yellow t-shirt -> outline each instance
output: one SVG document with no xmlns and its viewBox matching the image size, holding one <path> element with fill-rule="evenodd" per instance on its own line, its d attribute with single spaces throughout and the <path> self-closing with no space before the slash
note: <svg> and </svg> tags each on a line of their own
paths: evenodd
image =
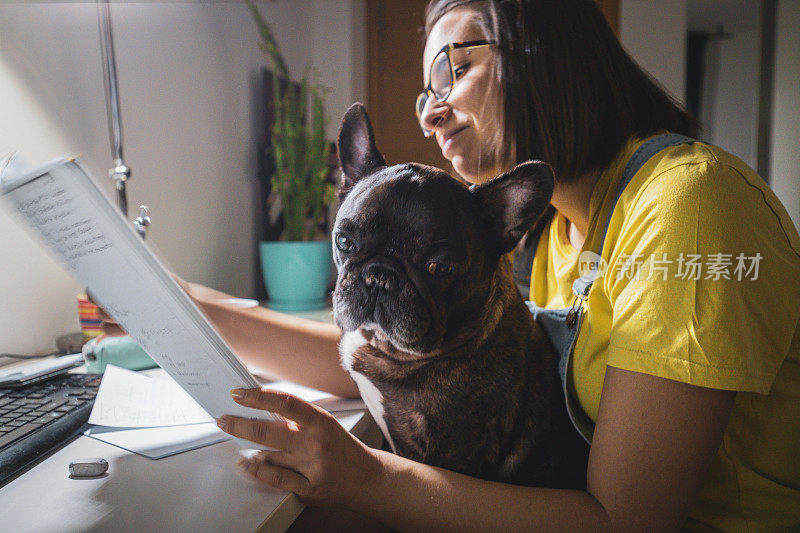
<svg viewBox="0 0 800 533">
<path fill-rule="evenodd" d="M 595 281 L 586 303 L 587 313 L 574 350 L 572 382 L 581 407 L 596 421 L 606 365 L 706 387 L 739 391 L 724 439 L 685 526 L 692 530 L 759 531 L 800 530 L 800 266 L 800 237 L 781 203 L 759 176 L 739 159 L 714 146 L 698 143 L 664 149 L 647 162 L 634 176 L 617 203 L 601 255 L 608 262 L 604 276 Z M 579 275 L 579 252 L 568 242 L 565 217 L 556 214 L 537 245 L 532 271 L 530 298 L 539 306 L 562 309 L 573 303 L 572 283 Z M 624 167 L 643 140 L 632 139 L 599 179 L 590 201 L 590 225 L 583 249 L 596 252 Z"/>
</svg>

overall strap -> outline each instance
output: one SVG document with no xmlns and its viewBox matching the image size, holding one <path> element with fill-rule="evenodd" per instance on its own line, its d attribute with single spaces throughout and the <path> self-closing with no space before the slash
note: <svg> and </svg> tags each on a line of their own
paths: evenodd
<svg viewBox="0 0 800 533">
<path fill-rule="evenodd" d="M 634 176 L 649 159 L 659 152 L 669 147 L 696 142 L 696 140 L 680 134 L 668 133 L 651 138 L 642 144 L 632 155 L 625 168 L 612 205 L 605 223 L 602 240 L 596 254 L 601 255 L 610 222 L 617 203 L 623 192 Z"/>
<path fill-rule="evenodd" d="M 662 150 L 669 147 L 696 142 L 696 140 L 680 134 L 670 133 L 654 137 L 644 142 L 634 153 L 626 165 L 613 202 L 604 226 L 602 239 L 596 255 L 601 255 L 609 225 L 617 203 L 621 195 L 634 176 L 649 159 Z M 547 224 L 541 224 L 537 233 L 528 240 L 528 246 L 515 252 L 513 264 L 513 275 L 518 288 L 527 301 L 530 288 L 530 279 L 535 249 L 542 231 Z M 596 276 L 577 278 L 572 286 L 575 297 L 582 300 L 586 299 Z M 596 263 L 592 265 L 595 269 L 600 265 Z"/>
<path fill-rule="evenodd" d="M 696 142 L 695 139 L 679 134 L 669 133 L 654 137 L 644 142 L 633 154 L 625 167 L 610 210 L 606 219 L 600 244 L 597 253 L 598 257 L 602 256 L 602 252 L 610 222 L 619 199 L 629 183 L 644 164 L 659 152 L 669 147 Z M 596 276 L 577 278 L 573 284 L 573 291 L 577 299 L 583 300 L 587 298 Z M 592 266 L 593 272 L 599 266 L 599 262 L 594 262 Z"/>
</svg>

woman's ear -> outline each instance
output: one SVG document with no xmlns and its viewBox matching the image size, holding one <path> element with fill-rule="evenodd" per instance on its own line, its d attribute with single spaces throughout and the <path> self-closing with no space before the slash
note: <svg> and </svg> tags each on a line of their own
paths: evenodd
<svg viewBox="0 0 800 533">
<path fill-rule="evenodd" d="M 376 146 L 373 131 L 365 107 L 360 103 L 354 103 L 347 111 L 342 120 L 338 138 L 338 152 L 343 174 L 343 178 L 339 188 L 339 196 L 341 200 L 357 182 L 364 177 L 373 173 L 378 169 L 387 165 Z"/>
<path fill-rule="evenodd" d="M 471 189 L 488 221 L 490 231 L 499 248 L 500 253 L 504 254 L 512 250 L 543 213 L 549 204 L 553 192 L 554 176 L 551 166 L 540 161 L 529 161 L 520 164 L 509 171 L 483 184 L 475 186 Z"/>
</svg>

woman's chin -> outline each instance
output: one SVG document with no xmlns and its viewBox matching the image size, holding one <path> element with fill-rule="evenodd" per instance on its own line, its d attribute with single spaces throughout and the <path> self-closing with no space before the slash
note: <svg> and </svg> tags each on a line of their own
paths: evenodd
<svg viewBox="0 0 800 533">
<path fill-rule="evenodd" d="M 498 173 L 493 173 L 482 170 L 476 165 L 471 162 L 466 158 L 459 154 L 451 158 L 448 158 L 451 162 L 456 172 L 465 180 L 472 184 L 479 185 L 488 181 L 495 177 Z"/>
</svg>

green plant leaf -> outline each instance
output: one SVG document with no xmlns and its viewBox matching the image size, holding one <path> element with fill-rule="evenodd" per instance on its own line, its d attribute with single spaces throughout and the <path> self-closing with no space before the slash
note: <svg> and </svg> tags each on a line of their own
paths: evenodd
<svg viewBox="0 0 800 533">
<path fill-rule="evenodd" d="M 329 205 L 335 200 L 335 187 L 327 181 L 329 144 L 324 134 L 327 120 L 322 92 L 319 86 L 312 82 L 307 68 L 298 91 L 292 83 L 286 63 L 270 27 L 253 0 L 244 0 L 251 12 L 261 39 L 258 46 L 268 58 L 272 66 L 272 89 L 274 112 L 271 140 L 275 164 L 275 172 L 270 183 L 283 204 L 285 227 L 283 237 L 287 240 L 312 240 L 324 206 Z"/>
</svg>

